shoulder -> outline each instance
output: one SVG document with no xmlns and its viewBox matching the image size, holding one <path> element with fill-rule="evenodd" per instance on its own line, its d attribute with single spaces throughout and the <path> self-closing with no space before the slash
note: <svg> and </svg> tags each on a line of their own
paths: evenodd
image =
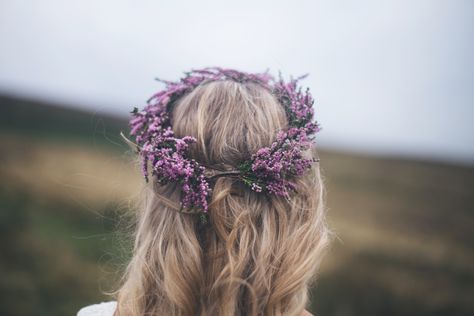
<svg viewBox="0 0 474 316">
<path fill-rule="evenodd" d="M 301 315 L 302 316 L 315 316 L 307 310 L 305 309 Z"/>
<path fill-rule="evenodd" d="M 77 314 L 77 316 L 113 316 L 114 313 L 116 308 L 117 302 L 115 301 L 110 301 L 108 302 L 104 302 L 97 304 L 95 304 L 91 305 L 81 308 Z"/>
</svg>

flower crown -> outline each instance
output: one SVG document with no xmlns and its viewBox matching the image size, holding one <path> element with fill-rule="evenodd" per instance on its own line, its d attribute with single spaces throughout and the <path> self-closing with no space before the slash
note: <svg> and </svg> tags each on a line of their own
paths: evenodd
<svg viewBox="0 0 474 316">
<path fill-rule="evenodd" d="M 265 192 L 279 196 L 289 197 L 289 192 L 296 189 L 296 184 L 290 181 L 291 176 L 299 176 L 315 162 L 320 160 L 314 158 L 308 159 L 303 157 L 302 152 L 313 144 L 312 136 L 320 130 L 318 123 L 313 122 L 313 107 L 314 101 L 308 89 L 304 91 L 296 85 L 303 76 L 285 83 L 280 73 L 278 81 L 267 72 L 252 74 L 230 69 L 214 67 L 186 72 L 184 78 L 177 82 L 156 79 L 166 85 L 165 89 L 153 95 L 147 102 L 147 106 L 141 111 L 136 108 L 131 112 L 133 117 L 130 121 L 130 135 L 135 136 L 137 150 L 141 157 L 143 176 L 148 181 L 150 163 L 152 174 L 160 184 L 175 182 L 180 184 L 182 191 L 180 207 L 182 212 L 200 213 L 205 221 L 211 193 L 210 182 L 217 177 L 223 175 L 236 177 L 256 192 Z M 209 173 L 208 168 L 187 156 L 187 150 L 191 144 L 197 142 L 193 136 L 175 137 L 170 120 L 170 114 L 175 101 L 203 83 L 220 80 L 231 80 L 242 83 L 249 82 L 257 83 L 270 91 L 285 108 L 290 128 L 286 131 L 279 131 L 275 141 L 268 147 L 261 148 L 248 159 L 242 162 L 235 170 L 218 173 Z"/>
</svg>

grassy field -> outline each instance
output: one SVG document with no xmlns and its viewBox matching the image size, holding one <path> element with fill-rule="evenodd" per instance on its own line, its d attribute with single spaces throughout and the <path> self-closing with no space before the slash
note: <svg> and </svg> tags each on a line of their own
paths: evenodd
<svg viewBox="0 0 474 316">
<path fill-rule="evenodd" d="M 126 238 L 126 225 L 123 215 L 142 186 L 140 175 L 118 133 L 127 127 L 122 119 L 5 97 L 0 97 L 0 230 L 0 315 L 74 315 L 81 306 L 108 299 L 104 292 L 111 289 L 128 257 L 129 243 Z M 319 282 L 313 290 L 310 310 L 317 315 L 473 315 L 474 279 L 474 168 L 389 158 L 368 157 L 322 151 L 321 156 L 327 191 L 329 223 L 337 236 L 323 264 Z"/>
</svg>

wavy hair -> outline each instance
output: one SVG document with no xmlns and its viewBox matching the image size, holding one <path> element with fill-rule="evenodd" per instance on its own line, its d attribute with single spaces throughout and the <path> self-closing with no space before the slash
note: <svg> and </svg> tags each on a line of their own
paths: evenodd
<svg viewBox="0 0 474 316">
<path fill-rule="evenodd" d="M 324 189 L 318 162 L 303 175 L 294 179 L 298 189 L 290 199 L 254 192 L 237 179 L 223 176 L 216 179 L 209 208 L 209 223 L 204 227 L 199 224 L 199 215 L 178 213 L 180 196 L 179 188 L 176 184 L 161 185 L 153 181 L 144 191 L 144 196 L 137 208 L 133 255 L 124 274 L 122 283 L 117 292 L 119 316 L 168 315 L 300 315 L 308 302 L 309 288 L 315 280 L 320 262 L 329 240 L 329 231 L 325 223 Z M 228 169 L 232 169 L 260 148 L 272 144 L 279 130 L 288 128 L 288 121 L 283 107 L 269 91 L 255 83 L 241 83 L 225 80 L 204 83 L 175 102 L 172 115 L 173 129 L 178 137 L 193 135 L 198 141 L 190 147 L 190 156 L 207 166 Z M 318 154 L 314 148 L 304 153 L 315 158 Z"/>
</svg>

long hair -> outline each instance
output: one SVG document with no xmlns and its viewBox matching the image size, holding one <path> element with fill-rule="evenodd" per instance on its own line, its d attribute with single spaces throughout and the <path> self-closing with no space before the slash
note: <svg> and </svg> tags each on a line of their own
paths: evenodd
<svg viewBox="0 0 474 316">
<path fill-rule="evenodd" d="M 315 163 L 304 175 L 294 179 L 298 190 L 287 199 L 263 193 L 254 192 L 235 178 L 222 176 L 215 181 L 209 209 L 209 223 L 202 227 L 198 215 L 179 213 L 180 190 L 176 184 L 161 185 L 154 180 L 145 191 L 141 205 L 137 206 L 134 251 L 117 294 L 119 316 L 169 315 L 300 315 L 308 302 L 309 288 L 315 280 L 321 259 L 328 242 L 329 232 L 325 222 L 324 191 L 319 165 Z M 225 80 L 204 83 L 175 102 L 172 114 L 173 129 L 178 138 L 189 134 L 198 140 L 190 148 L 189 155 L 206 166 L 231 169 L 262 147 L 268 146 L 274 141 L 279 130 L 289 128 L 284 108 L 266 88 L 252 83 L 240 83 Z M 309 156 L 317 157 L 316 148 L 304 152 Z"/>
</svg>

